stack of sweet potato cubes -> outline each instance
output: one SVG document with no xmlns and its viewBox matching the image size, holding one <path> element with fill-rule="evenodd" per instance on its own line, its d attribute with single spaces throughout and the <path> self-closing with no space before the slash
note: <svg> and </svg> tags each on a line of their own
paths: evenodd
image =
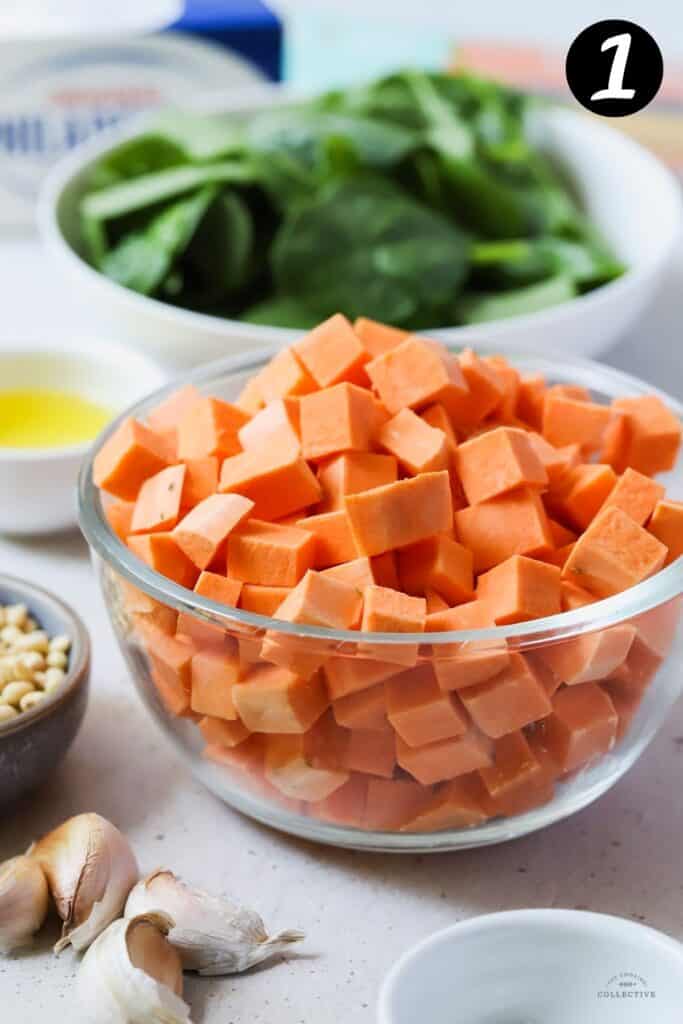
<svg viewBox="0 0 683 1024">
<path fill-rule="evenodd" d="M 371 642 L 368 632 L 424 634 L 515 624 L 581 607 L 632 587 L 683 553 L 683 505 L 669 500 L 652 475 L 674 467 L 682 425 L 656 396 L 622 399 L 603 406 L 580 386 L 550 386 L 539 376 L 523 376 L 503 358 L 451 353 L 436 342 L 363 319 L 353 325 L 337 314 L 273 358 L 231 403 L 184 386 L 149 414 L 146 423 L 129 419 L 102 445 L 95 462 L 95 483 L 115 499 L 107 503 L 108 522 L 131 551 L 159 573 L 211 600 L 297 625 L 363 632 L 355 643 L 227 623 L 225 629 L 166 607 L 120 581 L 122 598 L 166 710 L 196 720 L 210 757 L 259 794 L 302 814 L 363 829 L 425 831 L 462 827 L 530 809 L 551 799 L 556 781 L 606 754 L 627 729 L 644 691 L 669 648 L 677 617 L 677 600 L 621 625 L 521 652 L 510 637 L 457 643 Z"/>
</svg>

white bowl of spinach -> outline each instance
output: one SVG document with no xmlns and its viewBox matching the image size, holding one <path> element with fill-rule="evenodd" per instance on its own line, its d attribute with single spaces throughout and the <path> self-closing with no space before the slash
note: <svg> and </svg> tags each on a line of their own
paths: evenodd
<svg viewBox="0 0 683 1024">
<path fill-rule="evenodd" d="M 521 343 L 555 345 L 590 355 L 606 347 L 645 304 L 675 240 L 681 217 L 679 192 L 669 173 L 650 154 L 603 124 L 564 109 L 539 105 L 521 94 L 471 76 L 405 71 L 372 83 L 306 100 L 294 100 L 279 90 L 213 105 L 213 113 L 166 112 L 119 136 L 82 147 L 54 171 L 41 198 L 40 219 L 49 248 L 125 336 L 178 363 L 192 364 L 261 341 L 283 340 L 339 310 L 351 318 L 363 315 L 415 331 L 446 329 L 467 344 L 494 338 L 503 350 Z"/>
</svg>

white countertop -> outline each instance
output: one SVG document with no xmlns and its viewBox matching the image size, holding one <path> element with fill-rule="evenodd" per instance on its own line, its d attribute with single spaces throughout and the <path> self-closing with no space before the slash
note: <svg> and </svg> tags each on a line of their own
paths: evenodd
<svg viewBox="0 0 683 1024">
<path fill-rule="evenodd" d="M 89 625 L 94 647 L 91 702 L 83 728 L 68 756 L 49 783 L 9 817 L 0 818 L 0 861 L 24 849 L 33 838 L 75 813 L 94 810 L 110 818 L 132 838 L 143 871 L 166 865 L 207 890 L 228 892 L 257 909 L 271 928 L 302 927 L 309 937 L 288 960 L 235 979 L 188 979 L 185 991 L 198 1024 L 371 1024 L 379 980 L 403 951 L 428 933 L 467 916 L 516 907 L 579 907 L 631 917 L 683 939 L 683 879 L 681 875 L 683 805 L 678 794 L 683 763 L 683 703 L 632 771 L 594 806 L 545 831 L 500 847 L 432 857 L 372 855 L 330 849 L 286 837 L 253 823 L 224 806 L 194 781 L 137 699 L 109 627 L 83 540 L 75 534 L 41 540 L 0 540 L 0 568 L 45 585 L 73 604 Z M 87 329 L 88 313 L 79 307 L 79 296 L 59 286 L 36 242 L 18 239 L 0 246 L 3 271 L 2 333 L 23 338 L 51 333 L 57 345 L 60 334 Z M 73 978 L 78 961 L 69 950 L 55 960 L 49 952 L 51 934 L 41 938 L 34 952 L 10 961 L 0 961 L 0 1020 L 9 1024 L 31 1024 L 54 1014 L 69 1022 L 79 1020 L 73 1001 Z M 606 359 L 683 398 L 682 316 L 683 259 L 671 272 L 653 309 Z"/>
</svg>

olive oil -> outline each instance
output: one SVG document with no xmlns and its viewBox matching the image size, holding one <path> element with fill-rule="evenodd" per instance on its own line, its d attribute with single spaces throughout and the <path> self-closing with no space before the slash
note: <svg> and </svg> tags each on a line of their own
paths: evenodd
<svg viewBox="0 0 683 1024">
<path fill-rule="evenodd" d="M 0 447 L 31 448 L 47 448 L 77 445 L 91 441 L 113 417 L 113 411 L 91 401 L 76 393 L 56 390 L 26 389 L 0 391 Z"/>
</svg>

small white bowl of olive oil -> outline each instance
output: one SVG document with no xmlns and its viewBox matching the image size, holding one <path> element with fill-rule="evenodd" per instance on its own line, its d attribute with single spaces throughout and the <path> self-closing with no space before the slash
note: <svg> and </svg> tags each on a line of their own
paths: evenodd
<svg viewBox="0 0 683 1024">
<path fill-rule="evenodd" d="M 47 533 L 66 529 L 76 524 L 75 485 L 82 456 L 102 428 L 125 407 L 166 381 L 167 375 L 156 363 L 134 351 L 99 339 L 61 342 L 0 340 L 0 532 L 21 535 Z"/>
</svg>

